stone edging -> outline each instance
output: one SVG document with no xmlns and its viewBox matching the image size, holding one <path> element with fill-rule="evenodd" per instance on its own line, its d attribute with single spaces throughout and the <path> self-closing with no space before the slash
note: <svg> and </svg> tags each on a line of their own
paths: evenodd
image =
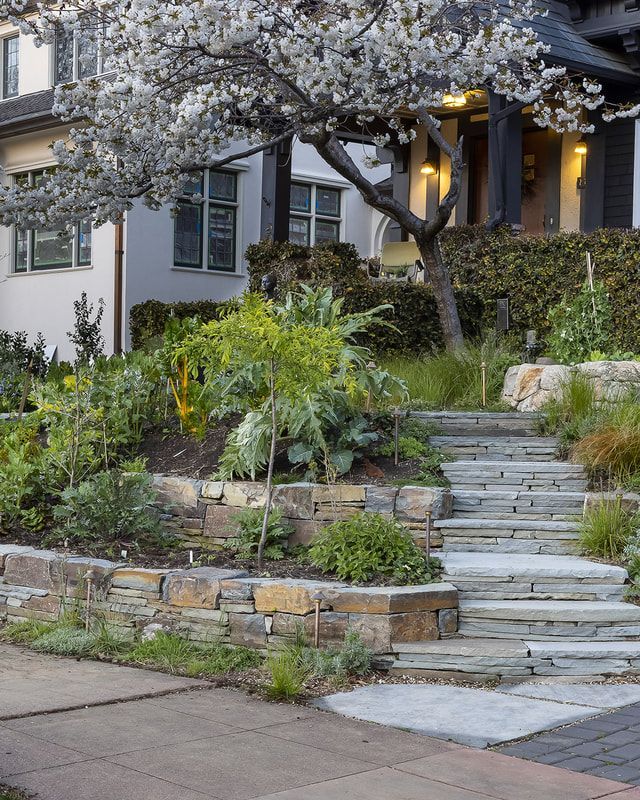
<svg viewBox="0 0 640 800">
<path fill-rule="evenodd" d="M 391 654 L 393 643 L 433 640 L 457 632 L 458 593 L 454 587 L 445 583 L 400 587 L 353 587 L 342 583 L 291 579 L 254 578 L 242 571 L 203 567 L 185 570 L 149 569 L 97 559 L 74 556 L 17 545 L 0 545 L 0 619 L 15 621 L 25 619 L 57 620 L 69 605 L 84 607 L 87 590 L 87 572 L 92 576 L 94 611 L 103 613 L 111 624 L 148 635 L 157 630 L 172 631 L 194 641 L 221 642 L 264 650 L 289 644 L 294 640 L 297 626 L 302 626 L 311 639 L 315 615 L 315 594 L 321 594 L 321 636 L 323 644 L 336 644 L 342 641 L 347 628 L 355 629 L 376 654 Z"/>
</svg>

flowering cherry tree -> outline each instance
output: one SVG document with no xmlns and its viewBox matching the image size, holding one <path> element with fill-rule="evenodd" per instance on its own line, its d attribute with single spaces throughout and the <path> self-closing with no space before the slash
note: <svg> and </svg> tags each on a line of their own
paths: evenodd
<svg viewBox="0 0 640 800">
<path fill-rule="evenodd" d="M 546 49 L 529 26 L 536 13 L 534 0 L 191 0 L 63 0 L 62 5 L 44 2 L 30 14 L 25 0 L 0 0 L 0 10 L 40 43 L 53 43 L 57 29 L 82 38 L 81 58 L 90 59 L 99 47 L 106 74 L 57 88 L 53 113 L 73 126 L 67 138 L 52 145 L 58 168 L 38 187 L 12 186 L 0 190 L 0 222 L 56 228 L 90 216 L 97 224 L 117 220 L 139 198 L 152 209 L 173 201 L 183 190 L 188 173 L 257 153 L 291 137 L 313 146 L 323 159 L 357 188 L 366 202 L 392 219 L 416 239 L 433 289 L 445 340 L 450 348 L 462 345 L 462 334 L 450 278 L 434 243 L 448 221 L 461 192 L 462 140 L 450 144 L 442 135 L 437 117 L 445 96 L 483 88 L 532 107 L 536 123 L 561 131 L 590 131 L 584 111 L 600 109 L 605 118 L 638 113 L 639 107 L 606 106 L 600 86 L 590 79 L 573 77 L 543 61 Z M 345 125 L 371 135 L 378 146 L 407 144 L 421 125 L 451 161 L 451 185 L 431 219 L 422 219 L 402 203 L 382 192 L 367 176 L 371 158 L 355 163 L 338 134 Z"/>
</svg>

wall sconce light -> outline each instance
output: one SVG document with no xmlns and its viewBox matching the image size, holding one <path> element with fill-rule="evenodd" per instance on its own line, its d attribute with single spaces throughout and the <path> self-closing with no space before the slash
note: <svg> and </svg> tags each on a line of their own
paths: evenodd
<svg viewBox="0 0 640 800">
<path fill-rule="evenodd" d="M 443 96 L 443 106 L 450 108 L 459 108 L 463 107 L 467 104 L 467 100 L 464 94 L 455 94 L 448 93 Z"/>
<path fill-rule="evenodd" d="M 588 145 L 586 140 L 583 135 L 576 143 L 574 151 L 577 155 L 583 156 L 587 155 L 588 149 Z"/>
<path fill-rule="evenodd" d="M 420 169 L 420 173 L 427 176 L 432 176 L 437 174 L 438 170 L 436 166 L 433 162 L 426 158 L 422 163 Z"/>
</svg>

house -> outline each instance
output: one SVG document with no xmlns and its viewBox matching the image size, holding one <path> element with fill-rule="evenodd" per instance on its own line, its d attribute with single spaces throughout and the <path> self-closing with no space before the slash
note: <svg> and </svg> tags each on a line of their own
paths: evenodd
<svg viewBox="0 0 640 800">
<path fill-rule="evenodd" d="M 385 241 L 407 238 L 402 230 L 364 204 L 356 190 L 326 165 L 313 150 L 295 141 L 196 177 L 175 210 L 152 211 L 139 204 L 128 213 L 122 226 L 80 224 L 67 239 L 50 232 L 0 229 L 0 329 L 42 331 L 50 345 L 57 346 L 59 359 L 73 356 L 65 335 L 73 323 L 72 302 L 85 290 L 90 300 L 105 299 L 104 334 L 108 353 L 129 345 L 127 323 L 130 306 L 151 298 L 163 300 L 224 299 L 239 294 L 246 284 L 245 246 L 266 236 L 306 243 L 337 239 L 353 242 L 363 256 L 377 255 Z M 453 98 L 441 114 L 443 134 L 451 141 L 465 135 L 465 181 L 451 224 L 481 222 L 506 223 L 534 234 L 550 235 L 560 230 L 592 230 L 600 226 L 627 227 L 640 223 L 640 193 L 637 124 L 631 119 L 597 125 L 593 135 L 559 134 L 535 127 L 530 109 L 481 91 Z M 0 27 L 0 165 L 3 181 L 39 181 L 42 170 L 52 164 L 49 142 L 65 135 L 66 128 L 51 113 L 54 85 L 101 71 L 100 57 L 80 59 L 81 43 L 76 39 L 40 48 L 6 24 Z M 535 22 L 541 36 L 552 47 L 547 60 L 601 80 L 610 99 L 634 100 L 640 88 L 640 0 L 541 0 L 549 13 Z M 381 153 L 381 164 L 372 177 L 419 214 L 428 218 L 449 186 L 449 161 L 420 128 L 416 141 Z M 371 145 L 350 131 L 350 147 L 357 158 Z M 192 203 L 188 194 L 203 194 L 202 202 Z"/>
</svg>

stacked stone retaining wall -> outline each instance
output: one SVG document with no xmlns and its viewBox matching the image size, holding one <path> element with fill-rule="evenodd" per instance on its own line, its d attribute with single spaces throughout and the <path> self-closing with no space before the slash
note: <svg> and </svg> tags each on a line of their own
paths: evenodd
<svg viewBox="0 0 640 800">
<path fill-rule="evenodd" d="M 312 639 L 317 597 L 321 598 L 320 623 L 321 642 L 325 645 L 340 643 L 348 627 L 356 630 L 377 655 L 392 653 L 392 643 L 431 640 L 457 632 L 458 592 L 453 586 L 445 583 L 400 587 L 354 587 L 343 583 L 292 579 L 253 578 L 244 571 L 202 567 L 180 570 L 152 569 L 12 545 L 0 545 L 0 619 L 15 621 L 26 619 L 57 621 L 66 609 L 85 609 L 88 583 L 91 579 L 91 608 L 111 624 L 146 636 L 159 629 L 176 633 L 192 641 L 221 642 L 259 649 L 276 648 L 292 642 L 300 625 Z"/>
</svg>

